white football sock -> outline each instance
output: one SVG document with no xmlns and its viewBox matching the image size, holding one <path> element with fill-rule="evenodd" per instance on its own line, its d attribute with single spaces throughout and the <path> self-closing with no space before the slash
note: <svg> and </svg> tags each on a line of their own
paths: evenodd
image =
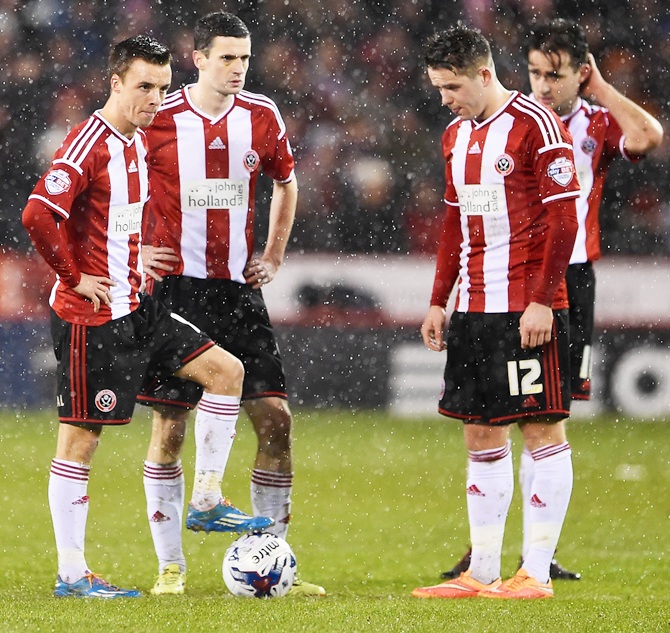
<svg viewBox="0 0 670 633">
<path fill-rule="evenodd" d="M 288 531 L 291 508 L 291 497 L 293 478 L 293 473 L 280 473 L 254 469 L 252 473 L 251 484 L 251 500 L 254 516 L 268 516 L 275 519 L 275 524 L 266 531 L 285 539 Z"/>
<path fill-rule="evenodd" d="M 152 537 L 159 564 L 159 573 L 169 564 L 174 563 L 178 564 L 182 572 L 186 572 L 186 563 L 182 545 L 181 530 L 185 493 L 184 477 L 180 460 L 170 464 L 161 464 L 145 461 L 143 481 L 147 504 L 147 513 Z"/>
<path fill-rule="evenodd" d="M 86 526 L 89 506 L 89 499 L 87 492 L 90 470 L 90 466 L 64 460 L 52 459 L 48 489 L 48 496 L 58 555 L 58 573 L 63 582 L 72 583 L 80 579 L 89 571 L 85 559 L 84 551 Z"/>
<path fill-rule="evenodd" d="M 529 546 L 523 565 L 528 574 L 543 583 L 548 582 L 551 560 L 553 559 L 569 504 L 573 483 L 572 455 L 569 442 L 556 445 L 546 446 L 531 452 L 534 462 L 534 475 L 528 507 L 523 510 L 528 512 L 529 522 Z"/>
<path fill-rule="evenodd" d="M 513 493 L 514 483 L 513 466 L 510 440 L 504 446 L 484 451 L 469 451 L 467 486 L 467 503 L 472 549 L 470 568 L 472 577 L 483 583 L 489 584 L 501 576 L 501 557 L 505 524 Z"/>
<path fill-rule="evenodd" d="M 194 487 L 191 503 L 197 510 L 207 510 L 218 504 L 222 496 L 221 487 L 223 476 L 236 433 L 236 423 L 239 415 L 240 397 L 212 394 L 205 391 L 198 405 L 195 420 L 195 435 L 196 451 Z"/>
<path fill-rule="evenodd" d="M 530 491 L 532 486 L 534 474 L 534 461 L 530 452 L 524 447 L 521 457 L 519 473 L 519 481 L 522 493 L 523 523 L 522 560 L 524 560 L 528 552 L 529 544 L 530 527 L 529 520 L 529 513 L 528 511 L 531 495 Z"/>
</svg>

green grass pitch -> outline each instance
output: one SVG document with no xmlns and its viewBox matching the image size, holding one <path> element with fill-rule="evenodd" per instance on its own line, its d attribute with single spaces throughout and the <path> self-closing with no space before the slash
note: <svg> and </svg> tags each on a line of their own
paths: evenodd
<svg viewBox="0 0 670 633">
<path fill-rule="evenodd" d="M 383 413 L 299 410 L 295 411 L 293 521 L 289 536 L 303 578 L 325 585 L 329 594 L 325 599 L 285 598 L 265 601 L 237 599 L 228 594 L 221 578 L 221 560 L 234 536 L 184 533 L 189 568 L 187 592 L 183 597 L 153 597 L 148 594 L 157 570 L 144 507 L 141 469 L 150 430 L 146 410 L 140 409 L 130 426 L 104 430 L 88 486 L 91 500 L 87 541 L 87 562 L 110 582 L 144 591 L 142 599 L 113 601 L 56 599 L 51 596 L 56 570 L 56 555 L 47 501 L 48 470 L 55 446 L 55 411 L 0 413 L 0 496 L 0 632 L 41 632 L 272 631 L 357 632 L 361 631 L 558 632 L 569 631 L 670 632 L 670 421 L 645 423 L 609 418 L 569 423 L 569 437 L 574 452 L 575 488 L 558 555 L 562 563 L 583 573 L 583 580 L 555 582 L 556 599 L 537 602 L 416 600 L 409 595 L 413 587 L 438 582 L 438 574 L 460 558 L 468 541 L 464 488 L 465 460 L 460 424 L 436 416 L 409 421 L 394 419 Z M 249 479 L 255 440 L 249 423 L 242 418 L 224 482 L 226 494 L 240 507 L 249 511 Z M 518 562 L 521 517 L 517 490 L 508 522 L 503 561 L 504 575 L 512 575 Z M 192 481 L 193 437 L 190 433 L 184 458 L 188 498 Z M 521 442 L 515 429 L 515 460 L 520 456 Z"/>
</svg>

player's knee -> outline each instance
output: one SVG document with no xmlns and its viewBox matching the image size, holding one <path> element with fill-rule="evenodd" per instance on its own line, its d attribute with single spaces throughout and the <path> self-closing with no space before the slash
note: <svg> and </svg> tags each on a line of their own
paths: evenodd
<svg viewBox="0 0 670 633">
<path fill-rule="evenodd" d="M 229 384 L 238 387 L 241 392 L 245 372 L 244 367 L 241 361 L 232 355 L 228 355 L 226 359 L 224 371 L 228 379 Z"/>
<path fill-rule="evenodd" d="M 211 358 L 211 364 L 208 368 L 207 376 L 204 384 L 205 390 L 217 393 L 232 393 L 241 394 L 244 375 L 244 367 L 241 361 L 229 353 L 220 348 L 215 348 L 218 353 Z"/>
</svg>

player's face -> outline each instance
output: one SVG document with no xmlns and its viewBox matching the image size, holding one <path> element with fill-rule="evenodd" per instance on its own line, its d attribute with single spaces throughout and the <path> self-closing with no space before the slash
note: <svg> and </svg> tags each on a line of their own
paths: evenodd
<svg viewBox="0 0 670 633">
<path fill-rule="evenodd" d="M 438 89 L 443 105 L 449 108 L 456 115 L 465 120 L 483 120 L 487 114 L 487 100 L 484 88 L 484 81 L 480 70 L 473 78 L 463 74 L 458 74 L 450 70 L 442 68 L 428 68 L 428 75 L 432 85 Z"/>
<path fill-rule="evenodd" d="M 251 53 L 251 42 L 249 38 L 225 37 L 217 36 L 214 40 L 207 56 L 199 51 L 194 51 L 194 62 L 199 71 L 199 81 L 203 80 L 218 93 L 225 96 L 239 93 L 244 87 L 246 76 L 248 70 Z"/>
<path fill-rule="evenodd" d="M 543 105 L 554 110 L 560 117 L 571 113 L 578 98 L 584 67 L 572 68 L 570 55 L 564 51 L 560 51 L 558 55 L 548 55 L 541 51 L 531 50 L 528 56 L 528 66 L 530 86 L 534 97 Z"/>
<path fill-rule="evenodd" d="M 146 127 L 151 124 L 159 108 L 165 97 L 171 81 L 171 69 L 169 64 L 165 65 L 153 64 L 141 59 L 135 59 L 130 65 L 122 80 L 117 74 L 112 77 L 112 90 L 118 95 L 119 113 L 127 128 L 121 133 L 133 132 L 138 127 Z"/>
</svg>

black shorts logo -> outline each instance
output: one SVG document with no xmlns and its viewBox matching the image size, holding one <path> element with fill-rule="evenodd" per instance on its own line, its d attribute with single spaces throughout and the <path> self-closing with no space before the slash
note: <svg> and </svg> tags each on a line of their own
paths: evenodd
<svg viewBox="0 0 670 633">
<path fill-rule="evenodd" d="M 117 398 L 114 392 L 108 389 L 99 391 L 95 398 L 95 404 L 98 409 L 103 412 L 108 412 L 114 409 L 117 403 Z"/>
</svg>

